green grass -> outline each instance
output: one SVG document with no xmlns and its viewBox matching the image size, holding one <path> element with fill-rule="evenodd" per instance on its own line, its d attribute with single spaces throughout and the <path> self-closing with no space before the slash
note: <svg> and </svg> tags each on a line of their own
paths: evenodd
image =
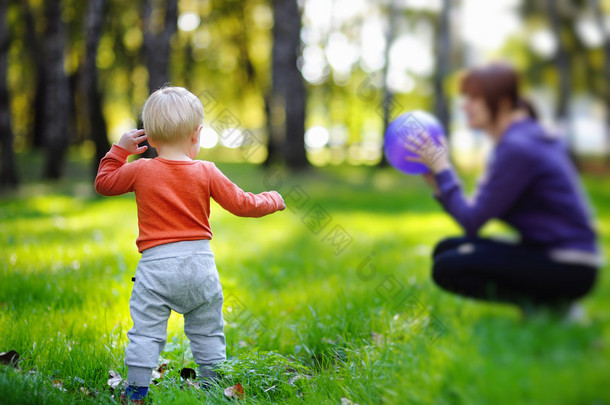
<svg viewBox="0 0 610 405">
<path fill-rule="evenodd" d="M 610 283 L 603 271 L 595 292 L 583 302 L 589 316 L 585 325 L 567 324 L 544 316 L 525 322 L 511 306 L 485 304 L 445 294 L 429 281 L 430 249 L 439 238 L 460 232 L 454 222 L 443 213 L 420 180 L 403 176 L 389 169 L 347 168 L 316 169 L 300 176 L 279 171 L 266 172 L 254 166 L 219 164 L 223 171 L 245 189 L 257 192 L 272 187 L 279 189 L 292 209 L 260 219 L 235 218 L 214 204 L 211 219 L 214 235 L 212 243 L 225 294 L 227 350 L 230 360 L 221 370 L 224 377 L 219 386 L 207 392 L 184 387 L 178 375 L 182 367 L 194 367 L 180 315 L 170 317 L 168 343 L 162 357 L 170 368 L 159 384 L 150 389 L 155 404 L 192 403 L 227 403 L 222 389 L 239 382 L 244 386 L 247 403 L 289 403 L 340 404 L 342 396 L 360 404 L 390 403 L 480 404 L 610 404 Z M 126 376 L 122 355 L 131 323 L 128 309 L 131 281 L 139 257 L 134 242 L 138 230 L 134 197 L 96 198 L 81 174 L 56 184 L 31 183 L 29 171 L 21 192 L 0 199 L 0 352 L 13 349 L 21 353 L 20 371 L 0 365 L 0 403 L 9 404 L 115 403 L 107 383 L 110 368 Z M 585 183 L 597 212 L 597 223 L 606 252 L 610 246 L 610 178 L 587 178 Z M 343 251 L 325 235 L 337 226 L 354 240 Z M 327 214 L 328 225 L 316 235 L 311 212 Z M 487 233 L 508 232 L 506 228 L 494 223 L 485 229 Z"/>
</svg>

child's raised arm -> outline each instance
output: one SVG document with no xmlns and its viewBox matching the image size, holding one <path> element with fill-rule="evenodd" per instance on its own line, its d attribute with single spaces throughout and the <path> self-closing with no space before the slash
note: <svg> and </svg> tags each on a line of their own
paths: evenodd
<svg viewBox="0 0 610 405">
<path fill-rule="evenodd" d="M 245 217 L 261 217 L 283 209 L 285 208 L 285 204 L 280 194 L 275 191 L 263 192 L 259 194 L 254 194 L 249 192 L 245 192 L 226 177 L 213 163 L 210 167 L 210 196 L 226 210 L 238 216 Z"/>
<path fill-rule="evenodd" d="M 140 154 L 146 150 L 148 146 L 139 146 L 137 145 L 147 139 L 144 130 L 139 130 L 135 129 L 124 133 L 118 143 L 113 145 L 111 149 L 101 161 L 95 181 L 95 190 L 100 194 L 106 196 L 113 196 L 122 194 L 133 191 L 133 184 L 135 177 L 136 165 L 127 165 L 127 157 L 131 154 Z"/>
</svg>

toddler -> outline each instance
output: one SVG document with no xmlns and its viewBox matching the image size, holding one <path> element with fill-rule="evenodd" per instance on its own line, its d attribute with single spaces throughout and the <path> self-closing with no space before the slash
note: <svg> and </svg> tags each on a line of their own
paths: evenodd
<svg viewBox="0 0 610 405">
<path fill-rule="evenodd" d="M 172 310 L 184 315 L 184 331 L 190 341 L 193 358 L 198 365 L 200 377 L 214 378 L 213 365 L 226 359 L 222 312 L 223 296 L 213 255 L 209 244 L 212 234 L 209 222 L 211 197 L 230 213 L 245 217 L 260 217 L 286 208 L 281 195 L 274 191 L 255 194 L 245 192 L 233 183 L 211 162 L 194 160 L 198 153 L 204 112 L 200 100 L 186 89 L 178 87 L 164 87 L 154 92 L 147 100 L 142 111 L 144 129 L 127 131 L 101 161 L 95 181 L 95 189 L 100 195 L 111 196 L 134 192 L 137 204 L 139 235 L 135 243 L 142 255 L 138 265 L 130 302 L 130 311 L 134 326 L 127 334 L 129 340 L 125 355 L 125 362 L 128 367 L 128 386 L 122 401 L 141 402 L 146 397 L 153 368 L 157 367 L 158 358 L 166 342 L 168 318 Z M 127 163 L 128 155 L 143 153 L 148 146 L 137 146 L 146 140 L 158 150 L 158 158 L 142 159 Z"/>
</svg>

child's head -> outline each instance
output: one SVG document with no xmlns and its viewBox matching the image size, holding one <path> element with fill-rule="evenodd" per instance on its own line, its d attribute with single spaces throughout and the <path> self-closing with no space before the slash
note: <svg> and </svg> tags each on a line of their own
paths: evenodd
<svg viewBox="0 0 610 405">
<path fill-rule="evenodd" d="M 144 105 L 142 113 L 142 119 L 146 133 L 152 144 L 158 144 L 179 143 L 184 141 L 189 138 L 198 127 L 202 124 L 204 112 L 201 101 L 194 95 L 184 88 L 167 86 L 157 90 L 151 94 Z"/>
</svg>

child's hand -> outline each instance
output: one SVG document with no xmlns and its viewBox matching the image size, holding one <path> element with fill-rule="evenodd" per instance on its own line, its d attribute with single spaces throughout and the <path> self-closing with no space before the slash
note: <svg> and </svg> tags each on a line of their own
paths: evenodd
<svg viewBox="0 0 610 405">
<path fill-rule="evenodd" d="M 286 206 L 285 202 L 283 198 L 279 192 L 275 191 L 282 201 L 282 208 L 279 209 L 279 211 L 281 211 L 285 210 Z"/>
<path fill-rule="evenodd" d="M 122 135 L 117 145 L 129 152 L 131 154 L 140 154 L 149 148 L 145 145 L 140 147 L 137 146 L 148 138 L 143 129 L 134 129 L 129 131 L 128 131 Z"/>
</svg>

